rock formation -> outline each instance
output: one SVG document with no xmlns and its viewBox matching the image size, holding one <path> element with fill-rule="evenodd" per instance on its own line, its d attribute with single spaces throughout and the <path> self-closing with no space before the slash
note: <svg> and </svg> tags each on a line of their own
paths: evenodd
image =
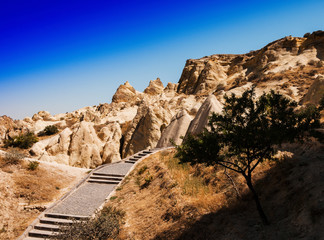
<svg viewBox="0 0 324 240">
<path fill-rule="evenodd" d="M 189 126 L 186 134 L 191 134 L 196 135 L 202 132 L 207 125 L 210 116 L 213 112 L 217 113 L 221 113 L 223 107 L 221 103 L 218 101 L 214 95 L 209 95 L 198 111 L 195 117 L 191 122 Z"/>
<path fill-rule="evenodd" d="M 113 95 L 112 102 L 117 103 L 123 102 L 127 102 L 133 100 L 136 95 L 136 92 L 134 88 L 130 85 L 128 81 L 125 81 L 127 82 L 123 85 L 120 85 L 115 94 Z"/>
<path fill-rule="evenodd" d="M 182 110 L 176 114 L 171 120 L 170 124 L 163 130 L 161 137 L 157 145 L 158 148 L 172 146 L 171 140 L 172 141 L 179 146 L 182 142 L 182 138 L 180 138 L 185 136 L 192 118 L 187 112 L 186 110 Z"/>
<path fill-rule="evenodd" d="M 311 34 L 307 34 L 303 37 L 286 37 L 270 43 L 262 49 L 244 54 L 221 54 L 208 56 L 198 59 L 188 59 L 178 83 L 168 83 L 165 88 L 159 78 L 150 82 L 148 87 L 142 92 L 137 91 L 127 82 L 119 87 L 112 98 L 112 102 L 90 107 L 86 107 L 69 113 L 52 116 L 49 112 L 41 111 L 23 120 L 13 120 L 6 116 L 0 117 L 0 145 L 7 138 L 29 131 L 37 133 L 41 131 L 48 125 L 56 125 L 60 132 L 54 136 L 44 137 L 30 149 L 30 153 L 33 158 L 47 161 L 54 161 L 74 166 L 92 168 L 102 164 L 117 161 L 138 151 L 149 148 L 169 146 L 172 138 L 178 145 L 182 141 L 180 137 L 188 133 L 196 134 L 202 131 L 206 125 L 211 112 L 221 112 L 224 94 L 240 94 L 254 84 L 257 96 L 272 89 L 278 91 L 301 104 L 317 104 L 324 91 L 324 32 L 318 31 Z"/>
</svg>

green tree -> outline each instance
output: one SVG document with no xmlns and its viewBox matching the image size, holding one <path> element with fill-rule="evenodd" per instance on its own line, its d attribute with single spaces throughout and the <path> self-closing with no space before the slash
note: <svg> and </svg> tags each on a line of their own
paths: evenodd
<svg viewBox="0 0 324 240">
<path fill-rule="evenodd" d="M 184 139 L 183 144 L 176 147 L 177 151 L 176 155 L 180 160 L 180 162 L 188 162 L 192 164 L 201 163 L 209 165 L 218 165 L 241 174 L 245 179 L 247 185 L 252 193 L 260 216 L 264 224 L 269 224 L 269 220 L 263 210 L 257 193 L 252 182 L 252 173 L 259 164 L 265 160 L 272 159 L 276 151 L 276 147 L 284 142 L 291 142 L 297 139 L 301 139 L 304 133 L 314 128 L 319 126 L 319 110 L 314 107 L 296 112 L 296 103 L 273 91 L 267 94 L 263 94 L 259 99 L 255 99 L 254 88 L 252 89 L 245 91 L 241 97 L 237 97 L 233 94 L 230 96 L 225 96 L 225 102 L 222 114 L 213 113 L 209 122 L 209 129 L 196 136 L 190 135 Z"/>
</svg>

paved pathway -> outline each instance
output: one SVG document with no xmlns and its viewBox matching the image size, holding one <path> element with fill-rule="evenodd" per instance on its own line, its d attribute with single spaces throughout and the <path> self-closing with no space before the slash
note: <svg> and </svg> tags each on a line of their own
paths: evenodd
<svg viewBox="0 0 324 240">
<path fill-rule="evenodd" d="M 83 181 L 83 183 L 78 186 L 73 190 L 72 190 L 53 206 L 41 214 L 24 233 L 18 240 L 33 240 L 45 239 L 59 231 L 59 225 L 73 224 L 73 221 L 89 218 L 103 205 L 109 195 L 122 180 L 125 176 L 132 168 L 135 163 L 141 159 L 159 150 L 159 149 L 148 151 L 142 151 L 130 157 L 119 162 L 101 166 L 91 172 Z"/>
</svg>

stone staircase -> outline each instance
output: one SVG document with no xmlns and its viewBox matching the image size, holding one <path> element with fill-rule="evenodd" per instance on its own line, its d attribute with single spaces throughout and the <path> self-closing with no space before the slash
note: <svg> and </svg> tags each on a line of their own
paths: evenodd
<svg viewBox="0 0 324 240">
<path fill-rule="evenodd" d="M 156 149 L 152 150 L 145 150 L 137 153 L 130 157 L 118 162 L 100 166 L 94 170 L 86 177 L 72 190 L 64 196 L 57 202 L 47 209 L 32 223 L 18 240 L 33 240 L 48 239 L 59 232 L 60 226 L 72 224 L 77 221 L 80 221 L 88 219 L 108 201 L 110 195 L 114 190 L 122 181 L 126 175 L 132 171 L 136 163 L 146 157 L 154 153 L 164 149 Z"/>
<path fill-rule="evenodd" d="M 60 226 L 64 225 L 68 225 L 72 224 L 76 221 L 86 220 L 90 217 L 59 214 L 54 214 L 46 213 L 33 228 L 33 229 L 29 231 L 28 236 L 28 237 L 23 239 L 30 240 L 43 239 L 47 239 L 58 233 L 59 231 Z"/>
</svg>

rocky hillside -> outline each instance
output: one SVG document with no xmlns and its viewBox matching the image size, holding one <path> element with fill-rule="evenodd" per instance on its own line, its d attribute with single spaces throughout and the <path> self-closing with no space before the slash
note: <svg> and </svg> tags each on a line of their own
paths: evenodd
<svg viewBox="0 0 324 240">
<path fill-rule="evenodd" d="M 177 144 L 181 143 L 180 136 L 184 136 L 188 132 L 198 133 L 203 129 L 211 111 L 221 112 L 223 95 L 232 93 L 239 94 L 254 84 L 258 95 L 271 89 L 275 89 L 302 104 L 317 103 L 324 92 L 324 31 L 318 31 L 311 34 L 307 34 L 303 37 L 286 37 L 273 42 L 261 49 L 246 54 L 234 55 L 213 55 L 199 59 L 191 59 L 187 61 L 178 84 L 168 83 L 165 88 L 159 78 L 150 82 L 149 86 L 142 92 L 138 92 L 127 82 L 119 87 L 114 95 L 110 104 L 106 103 L 91 107 L 86 107 L 70 113 L 54 115 L 42 110 L 31 118 L 14 121 L 7 116 L 0 117 L 0 144 L 7 138 L 29 131 L 37 133 L 43 130 L 47 125 L 56 125 L 60 131 L 56 135 L 42 139 L 29 149 L 29 153 L 33 158 L 45 161 L 62 163 L 73 166 L 91 168 L 105 163 L 117 161 L 138 151 L 149 148 L 168 146 L 172 138 Z"/>
</svg>

